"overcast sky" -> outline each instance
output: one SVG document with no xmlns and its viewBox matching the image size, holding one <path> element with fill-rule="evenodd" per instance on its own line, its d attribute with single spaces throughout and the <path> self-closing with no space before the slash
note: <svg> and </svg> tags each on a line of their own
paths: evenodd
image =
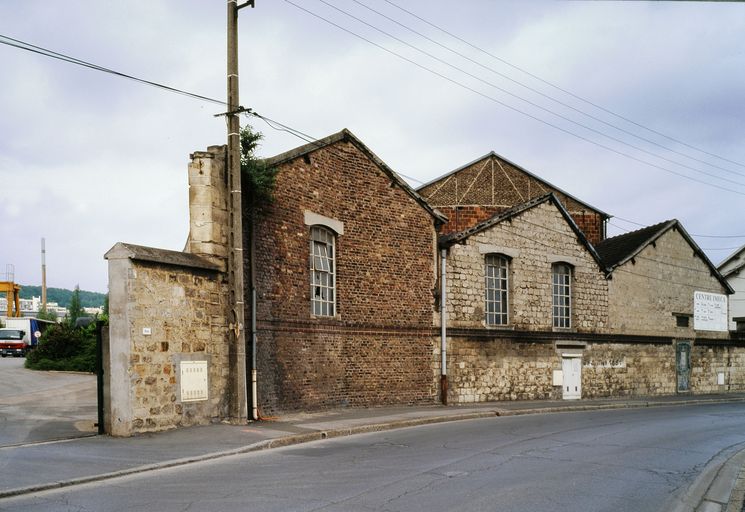
<svg viewBox="0 0 745 512">
<path fill-rule="evenodd" d="M 696 238 L 715 264 L 745 242 L 745 238 L 709 238 L 745 234 L 745 4 L 711 2 L 526 2 L 405 0 L 291 0 L 370 41 L 349 34 L 283 0 L 256 0 L 256 9 L 242 9 L 239 19 L 241 104 L 319 139 L 347 127 L 415 187 L 493 150 L 592 205 L 617 217 L 611 221 L 610 235 L 639 227 L 622 219 L 646 225 L 677 217 Z M 40 238 L 46 237 L 48 286 L 107 291 L 105 252 L 120 241 L 181 251 L 188 231 L 187 168 L 190 152 L 225 142 L 225 121 L 212 116 L 222 107 L 0 44 L 0 273 L 14 263 L 16 283 L 40 284 Z M 0 34 L 135 76 L 213 98 L 225 99 L 226 8 L 222 0 L 55 1 L 0 2 Z M 305 143 L 254 118 L 250 122 L 266 136 L 259 155 L 271 156 Z M 396 40 L 329 7 L 329 3 L 402 40 Z M 469 46 L 399 9 L 397 5 L 474 45 Z M 438 61 L 406 45 L 404 41 L 434 56 Z M 400 25 L 411 28 L 440 44 L 435 44 Z M 370 5 L 390 20 L 363 7 Z"/>
</svg>

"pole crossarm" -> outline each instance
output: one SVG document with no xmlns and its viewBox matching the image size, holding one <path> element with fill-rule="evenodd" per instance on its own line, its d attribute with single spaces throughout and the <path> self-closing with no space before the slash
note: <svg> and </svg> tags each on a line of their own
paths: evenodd
<svg viewBox="0 0 745 512">
<path fill-rule="evenodd" d="M 231 116 L 234 115 L 241 114 L 239 113 L 253 114 L 254 112 L 251 108 L 247 108 L 240 106 L 237 109 L 230 111 L 214 114 L 213 117 Z"/>
</svg>

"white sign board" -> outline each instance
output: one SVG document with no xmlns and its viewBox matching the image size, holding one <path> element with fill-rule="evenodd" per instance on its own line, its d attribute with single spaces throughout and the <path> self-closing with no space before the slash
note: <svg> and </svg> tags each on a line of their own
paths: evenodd
<svg viewBox="0 0 745 512">
<path fill-rule="evenodd" d="M 694 330 L 719 331 L 724 332 L 728 331 L 728 324 L 727 320 L 728 310 L 727 295 L 717 294 L 706 292 L 694 291 Z"/>
</svg>

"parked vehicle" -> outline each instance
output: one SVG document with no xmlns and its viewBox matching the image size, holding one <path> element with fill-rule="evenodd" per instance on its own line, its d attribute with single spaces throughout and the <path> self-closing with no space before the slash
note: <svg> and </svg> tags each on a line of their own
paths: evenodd
<svg viewBox="0 0 745 512">
<path fill-rule="evenodd" d="M 30 349 L 37 345 L 42 333 L 48 326 L 53 324 L 53 322 L 27 317 L 20 318 L 8 318 L 5 322 L 6 328 L 0 328 L 0 356 L 5 357 L 10 356 L 21 357 L 25 356 Z"/>
</svg>

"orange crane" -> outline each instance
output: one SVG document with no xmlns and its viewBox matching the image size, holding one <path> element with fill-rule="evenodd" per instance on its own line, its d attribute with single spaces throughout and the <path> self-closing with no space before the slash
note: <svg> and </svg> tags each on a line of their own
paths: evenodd
<svg viewBox="0 0 745 512">
<path fill-rule="evenodd" d="M 21 286 L 14 283 L 14 270 L 12 265 L 6 265 L 5 281 L 0 281 L 0 293 L 5 293 L 7 298 L 7 317 L 21 317 L 22 315 L 20 305 L 20 294 Z"/>
</svg>

